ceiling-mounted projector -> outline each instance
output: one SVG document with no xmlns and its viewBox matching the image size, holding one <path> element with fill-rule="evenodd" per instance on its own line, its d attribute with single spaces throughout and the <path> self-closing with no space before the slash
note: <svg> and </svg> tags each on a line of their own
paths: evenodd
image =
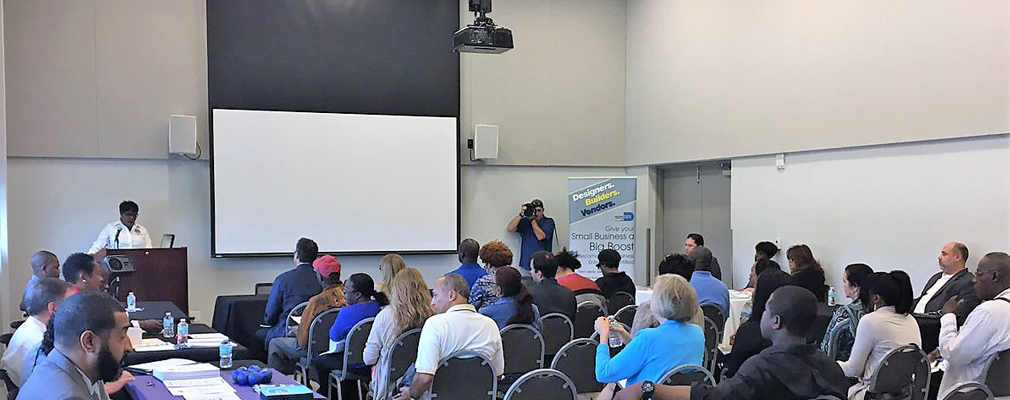
<svg viewBox="0 0 1010 400">
<path fill-rule="evenodd" d="M 512 31 L 506 28 L 496 26 L 492 20 L 486 14 L 491 12 L 491 0 L 469 0 L 469 10 L 475 14 L 475 22 L 457 31 L 453 38 L 454 43 L 453 50 L 459 52 L 493 54 L 500 54 L 513 48 Z"/>
</svg>

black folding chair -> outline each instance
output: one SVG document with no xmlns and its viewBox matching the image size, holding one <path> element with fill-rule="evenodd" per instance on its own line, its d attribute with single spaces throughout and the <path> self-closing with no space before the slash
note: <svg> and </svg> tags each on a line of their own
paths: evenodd
<svg viewBox="0 0 1010 400">
<path fill-rule="evenodd" d="M 483 356 L 464 351 L 455 353 L 445 358 L 440 362 L 438 370 L 433 380 L 431 388 L 431 398 L 436 399 L 452 400 L 457 399 L 477 400 L 481 399 L 496 400 L 497 394 L 497 378 L 490 360 Z"/>
<path fill-rule="evenodd" d="M 612 315 L 622 308 L 626 306 L 635 304 L 635 299 L 634 295 L 626 292 L 618 292 L 607 299 L 607 309 L 609 314 Z"/>
<path fill-rule="evenodd" d="M 556 370 L 550 369 L 538 369 L 527 373 L 522 376 L 508 388 L 503 400 L 540 400 L 544 399 L 557 400 L 564 400 L 566 399 L 577 400 L 578 396 L 574 383 L 564 374 Z"/>
<path fill-rule="evenodd" d="M 726 321 L 726 317 L 719 306 L 715 304 L 711 303 L 701 303 L 700 306 L 703 312 L 703 315 L 708 318 L 715 322 L 717 328 L 720 334 L 724 331 Z"/>
<path fill-rule="evenodd" d="M 552 358 L 562 346 L 571 341 L 574 335 L 574 327 L 572 322 L 567 315 L 559 313 L 550 313 L 541 317 L 541 330 L 545 344 L 545 355 Z"/>
<path fill-rule="evenodd" d="M 579 304 L 577 309 L 576 316 L 574 323 L 574 337 L 581 338 L 588 338 L 594 333 L 594 329 L 596 319 L 605 315 L 603 308 L 598 304 L 590 301 L 586 301 Z"/>
<path fill-rule="evenodd" d="M 531 325 L 521 324 L 513 324 L 505 327 L 501 330 L 502 343 L 505 362 L 505 374 L 524 374 L 534 370 L 543 368 L 544 358 L 544 340 L 542 334 Z"/>
<path fill-rule="evenodd" d="M 716 323 L 707 317 L 704 317 L 704 326 L 703 330 L 705 342 L 704 364 L 714 375 L 718 350 L 719 338 L 719 332 L 716 326 Z"/>
<path fill-rule="evenodd" d="M 328 378 L 328 398 L 332 398 L 332 392 L 335 385 L 337 389 L 338 400 L 342 400 L 343 392 L 341 382 L 345 380 L 353 380 L 359 383 L 358 394 L 359 400 L 363 398 L 360 388 L 360 380 L 369 378 L 366 376 L 359 376 L 349 371 L 349 366 L 364 363 L 363 356 L 363 352 L 375 318 L 365 318 L 360 321 L 351 328 L 345 340 L 343 355 L 342 369 L 332 371 Z"/>
<path fill-rule="evenodd" d="M 1010 349 L 997 354 L 986 366 L 982 375 L 985 380 L 985 384 L 994 396 L 1010 396 L 1010 366 Z"/>
<path fill-rule="evenodd" d="M 550 365 L 551 369 L 557 370 L 568 376 L 575 385 L 578 394 L 600 392 L 605 385 L 597 381 L 595 373 L 595 364 L 596 350 L 599 342 L 591 339 L 575 339 L 562 347 L 554 357 Z"/>
<path fill-rule="evenodd" d="M 941 400 L 993 400 L 995 397 L 992 391 L 984 385 L 977 382 L 963 382 L 951 388 Z"/>
<path fill-rule="evenodd" d="M 930 377 L 930 369 L 927 355 L 915 344 L 909 344 L 890 351 L 883 359 L 880 365 L 871 377 L 865 400 L 926 400 Z"/>
<path fill-rule="evenodd" d="M 395 382 L 401 378 L 415 361 L 419 343 L 421 328 L 417 328 L 401 333 L 393 342 L 389 350 L 389 372 L 387 376 L 387 388 L 395 388 Z M 373 393 L 371 398 L 377 398 L 378 394 Z"/>
<path fill-rule="evenodd" d="M 310 324 L 305 356 L 300 358 L 296 364 L 299 368 L 299 376 L 297 377 L 301 383 L 308 385 L 310 379 L 308 374 L 310 370 L 315 370 L 312 366 L 312 361 L 321 353 L 329 349 L 329 331 L 335 320 L 340 309 L 338 308 L 332 308 L 316 315 Z"/>
<path fill-rule="evenodd" d="M 678 385 L 689 386 L 693 383 L 698 382 L 706 383 L 711 386 L 716 386 L 716 380 L 713 374 L 703 366 L 690 364 L 684 364 L 673 369 L 664 374 L 659 381 L 660 384 L 667 385 Z"/>
<path fill-rule="evenodd" d="M 614 314 L 614 319 L 617 321 L 629 326 L 633 325 L 634 317 L 637 310 L 637 305 L 630 305 L 623 307 Z"/>
</svg>

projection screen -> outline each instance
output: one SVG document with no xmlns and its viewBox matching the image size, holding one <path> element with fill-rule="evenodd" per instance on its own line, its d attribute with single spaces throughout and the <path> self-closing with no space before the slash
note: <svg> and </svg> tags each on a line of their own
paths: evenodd
<svg viewBox="0 0 1010 400">
<path fill-rule="evenodd" d="M 450 117 L 396 116 L 213 109 L 212 150 L 212 252 L 215 257 L 291 254 L 299 237 L 309 237 L 317 242 L 322 252 L 351 253 L 434 253 L 455 252 L 459 233 L 458 156 L 457 118 Z"/>
</svg>

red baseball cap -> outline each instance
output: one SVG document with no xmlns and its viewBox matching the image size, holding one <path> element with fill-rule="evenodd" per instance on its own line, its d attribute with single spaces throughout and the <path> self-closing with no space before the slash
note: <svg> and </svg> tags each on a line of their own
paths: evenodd
<svg viewBox="0 0 1010 400">
<path fill-rule="evenodd" d="M 313 262 L 312 266 L 321 276 L 326 277 L 333 273 L 339 273 L 341 270 L 341 265 L 339 261 L 331 255 L 324 255 Z"/>
</svg>

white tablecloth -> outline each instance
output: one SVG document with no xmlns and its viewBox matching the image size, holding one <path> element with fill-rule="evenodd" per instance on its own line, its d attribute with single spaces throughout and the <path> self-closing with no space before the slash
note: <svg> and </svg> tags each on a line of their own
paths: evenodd
<svg viewBox="0 0 1010 400">
<path fill-rule="evenodd" d="M 740 320 L 742 312 L 745 306 L 751 299 L 752 294 L 749 292 L 730 290 L 730 314 L 725 326 L 721 346 L 726 347 L 730 347 L 730 339 L 736 332 L 740 325 Z"/>
</svg>

